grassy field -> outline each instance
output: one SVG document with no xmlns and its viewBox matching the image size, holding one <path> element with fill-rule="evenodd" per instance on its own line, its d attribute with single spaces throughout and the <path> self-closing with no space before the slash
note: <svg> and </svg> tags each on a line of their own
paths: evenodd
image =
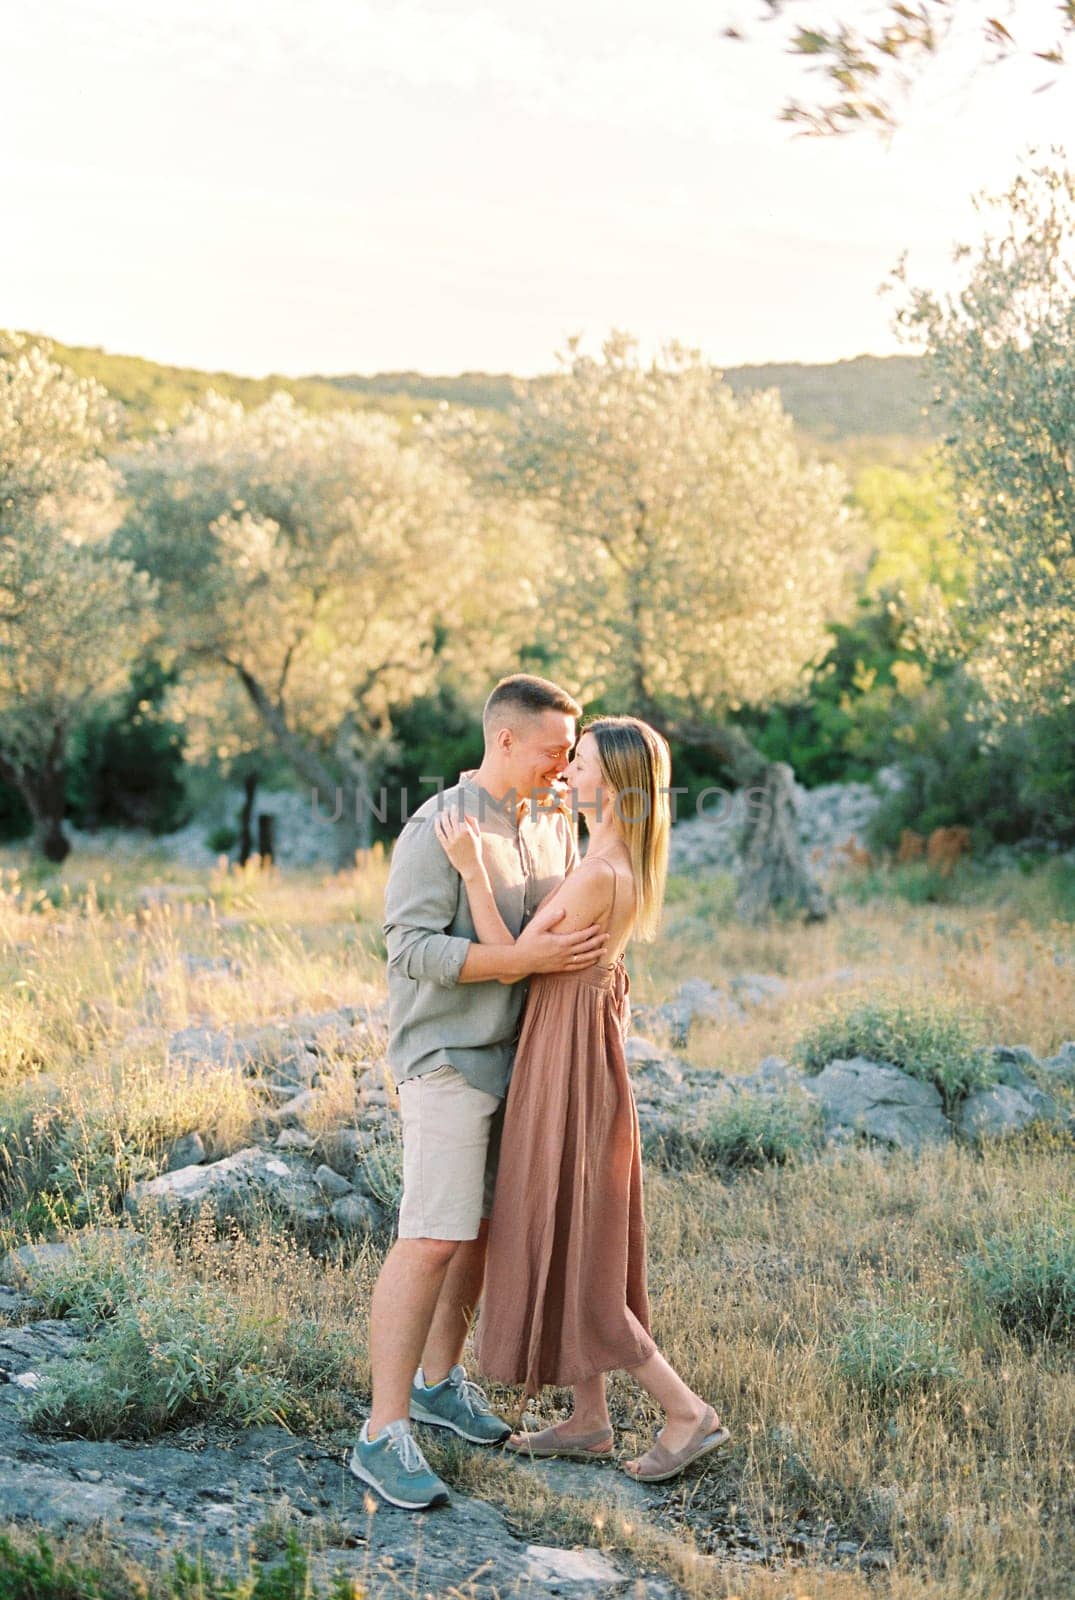
<svg viewBox="0 0 1075 1600">
<path fill-rule="evenodd" d="M 654 1331 L 667 1354 L 727 1418 L 735 1448 L 706 1470 L 621 1505 L 604 1490 L 599 1468 L 544 1481 L 500 1457 L 430 1443 L 429 1456 L 457 1488 L 505 1506 L 515 1524 L 559 1542 L 599 1545 L 675 1577 L 690 1596 L 1057 1600 L 1075 1584 L 1073 1154 L 1071 1138 L 1052 1131 L 977 1150 L 954 1145 L 914 1158 L 849 1147 L 729 1176 L 705 1167 L 646 1175 Z M 8 850 L 0 879 L 0 1250 L 115 1219 L 125 1184 L 158 1171 L 172 1139 L 199 1128 L 212 1158 L 247 1143 L 260 1115 L 247 1078 L 226 1068 L 188 1078 L 165 1069 L 165 1034 L 194 1023 L 259 1022 L 295 1012 L 377 1001 L 384 995 L 380 914 L 384 861 L 341 877 L 220 870 L 201 880 L 150 856 L 122 863 L 80 856 L 47 873 Z M 734 921 L 726 878 L 672 879 L 662 940 L 628 952 L 634 1002 L 662 1000 L 688 975 L 721 984 L 746 971 L 781 974 L 789 988 L 740 1022 L 697 1027 L 685 1053 L 695 1065 L 746 1074 L 770 1053 L 789 1055 L 819 1019 L 874 994 L 909 994 L 942 1017 L 957 1006 L 984 1041 L 1025 1044 L 1044 1056 L 1075 1035 L 1075 936 L 1072 869 L 1059 863 L 987 877 L 966 863 L 933 902 L 913 872 L 846 881 L 838 912 L 824 924 L 747 929 Z M 368 1388 L 363 1315 L 383 1244 L 316 1259 L 263 1225 L 226 1238 L 203 1226 L 180 1236 L 149 1226 L 142 1252 L 95 1250 L 40 1291 L 48 1309 L 111 1318 L 118 1333 L 109 1360 L 137 1373 L 140 1346 L 170 1327 L 173 1364 L 218 1377 L 182 1385 L 179 1412 L 161 1407 L 150 1362 L 122 1419 L 105 1391 L 66 1399 L 84 1429 L 140 1436 L 212 1415 L 236 1425 L 270 1415 L 336 1442 L 352 1431 Z M 619 1444 L 630 1454 L 647 1443 L 656 1418 L 625 1378 L 611 1390 Z M 328 1068 L 332 1117 L 352 1115 L 348 1071 Z M 564 1414 L 565 1394 L 548 1392 L 543 1414 Z M 248 1374 L 240 1393 L 231 1377 L 237 1349 Z M 41 1401 L 41 1426 L 58 1420 Z"/>
</svg>

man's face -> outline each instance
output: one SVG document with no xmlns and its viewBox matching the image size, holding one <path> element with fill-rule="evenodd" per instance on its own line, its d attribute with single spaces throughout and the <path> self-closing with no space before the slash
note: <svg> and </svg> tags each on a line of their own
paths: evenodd
<svg viewBox="0 0 1075 1600">
<path fill-rule="evenodd" d="M 512 750 L 512 781 L 520 799 L 529 795 L 531 791 L 547 788 L 554 780 L 563 776 L 575 737 L 575 718 L 569 715 L 550 710 L 536 717 L 523 720 L 514 734 Z"/>
</svg>

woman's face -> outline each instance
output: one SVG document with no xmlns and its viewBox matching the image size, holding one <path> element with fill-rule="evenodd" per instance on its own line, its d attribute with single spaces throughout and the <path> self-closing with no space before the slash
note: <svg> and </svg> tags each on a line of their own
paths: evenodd
<svg viewBox="0 0 1075 1600">
<path fill-rule="evenodd" d="M 604 781 L 601 770 L 596 739 L 592 734 L 584 732 L 577 743 L 574 755 L 568 765 L 565 776 L 567 782 L 574 792 L 576 805 L 586 818 L 588 825 L 602 821 L 613 814 L 615 793 Z"/>
</svg>

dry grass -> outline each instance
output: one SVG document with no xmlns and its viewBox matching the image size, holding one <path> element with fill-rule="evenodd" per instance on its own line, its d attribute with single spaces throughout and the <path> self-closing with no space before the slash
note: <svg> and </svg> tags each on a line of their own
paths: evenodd
<svg viewBox="0 0 1075 1600">
<path fill-rule="evenodd" d="M 1075 1578 L 1073 1431 L 1075 1384 L 1068 1347 L 1023 1345 L 1003 1331 L 976 1300 L 963 1260 L 981 1243 L 1044 1213 L 1070 1218 L 1072 1144 L 1041 1137 L 979 1153 L 954 1147 L 912 1159 L 852 1151 L 724 1182 L 713 1174 L 649 1175 L 647 1192 L 654 1329 L 667 1355 L 727 1416 L 735 1443 L 726 1460 L 652 1495 L 653 1511 L 632 1515 L 591 1492 L 565 1496 L 501 1458 L 430 1442 L 430 1454 L 461 1489 L 495 1498 L 519 1526 L 555 1539 L 630 1550 L 634 1562 L 673 1574 L 691 1596 L 916 1600 L 1055 1600 Z M 11 852 L 0 892 L 0 1132 L 12 1209 L 1 1233 L 12 1243 L 71 1219 L 42 1198 L 42 1150 L 59 1124 L 73 1149 L 96 1149 L 100 1164 L 158 1160 L 168 1138 L 198 1126 L 219 1154 L 242 1143 L 256 1113 L 248 1079 L 224 1068 L 190 1077 L 167 1066 L 161 1036 L 172 1027 L 245 1022 L 379 998 L 383 991 L 379 918 L 384 865 L 340 877 L 215 872 L 198 885 L 189 874 L 151 905 L 142 904 L 145 865 L 76 861 L 43 883 Z M 987 1019 L 991 1037 L 1049 1053 L 1075 1031 L 1075 933 L 1033 878 L 1020 874 L 985 904 L 979 891 L 941 907 L 880 898 L 846 902 L 827 924 L 747 929 L 732 921 L 724 879 L 674 883 L 663 940 L 629 953 L 634 1000 L 661 1000 L 690 974 L 721 984 L 738 972 L 779 972 L 791 985 L 786 997 L 750 1012 L 747 1022 L 696 1029 L 687 1052 L 693 1061 L 739 1072 L 791 1047 L 832 998 L 913 983 L 916 999 L 959 997 Z M 176 1280 L 214 1281 L 269 1326 L 314 1309 L 329 1331 L 354 1337 L 354 1384 L 365 1389 L 364 1313 L 377 1260 L 319 1261 L 251 1240 L 243 1272 L 234 1271 L 234 1245 L 206 1237 L 173 1258 Z M 879 1316 L 913 1316 L 955 1356 L 956 1374 L 886 1397 L 842 1379 L 838 1351 L 871 1307 Z M 646 1444 L 656 1419 L 626 1377 L 612 1382 L 612 1408 L 625 1451 Z M 891 1569 L 867 1574 L 833 1556 L 832 1535 L 890 1555 Z M 730 1552 L 723 1530 L 733 1523 L 758 1535 L 754 1553 Z M 329 1073 L 333 1115 L 349 1114 L 347 1072 Z M 805 1528 L 823 1531 L 799 1553 L 791 1542 Z M 85 1174 L 86 1215 L 92 1214 L 96 1169 Z M 219 970 L 191 970 L 187 956 L 211 958 Z M 551 1417 L 567 1397 L 552 1392 L 542 1409 Z"/>
<path fill-rule="evenodd" d="M 752 1071 L 766 1054 L 787 1054 L 827 998 L 912 986 L 916 995 L 937 993 L 987 1017 L 994 1041 L 1026 1044 L 1039 1055 L 1048 1055 L 1075 1032 L 1075 923 L 1055 915 L 1054 897 L 1031 877 L 1013 871 L 997 880 L 997 904 L 980 904 L 976 897 L 943 905 L 918 905 L 889 895 L 860 903 L 842 893 L 835 916 L 814 925 L 780 924 L 751 929 L 733 919 L 733 882 L 722 874 L 703 880 L 672 879 L 662 938 L 654 945 L 633 947 L 629 959 L 633 999 L 641 1004 L 666 998 L 686 977 L 701 977 L 720 987 L 735 973 L 775 973 L 788 981 L 785 995 L 751 1010 L 745 1023 L 697 1023 L 692 1030 L 688 1054 L 695 1065 L 712 1065 L 728 1073 Z M 1042 868 L 1044 885 L 1052 876 Z"/>
</svg>

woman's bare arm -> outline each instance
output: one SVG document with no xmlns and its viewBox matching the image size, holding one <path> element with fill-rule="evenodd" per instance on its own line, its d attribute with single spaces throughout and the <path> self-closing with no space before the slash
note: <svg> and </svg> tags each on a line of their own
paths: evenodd
<svg viewBox="0 0 1075 1600">
<path fill-rule="evenodd" d="M 478 945 L 499 949 L 493 968 L 486 970 L 487 960 L 474 949 L 466 960 L 461 977 L 464 982 L 489 977 L 508 984 L 533 971 L 567 970 L 574 960 L 592 962 L 607 949 L 604 933 L 597 924 L 597 917 L 611 905 L 606 874 L 584 864 L 571 872 L 516 939 L 502 919 L 482 857 L 480 831 L 470 818 L 455 819 L 442 815 L 435 822 L 436 835 L 464 881 Z M 509 972 L 503 972 L 503 958 L 514 948 L 520 961 L 509 961 Z M 554 947 L 548 951 L 549 931 L 555 924 Z"/>
<path fill-rule="evenodd" d="M 610 881 L 606 873 L 592 863 L 588 869 L 584 863 L 571 873 L 548 899 L 536 915 L 544 923 L 562 917 L 558 925 L 558 932 L 571 933 L 588 927 L 610 909 L 612 898 Z M 516 942 L 500 915 L 484 864 L 480 863 L 463 875 L 475 930 L 481 943 L 502 945 Z"/>
<path fill-rule="evenodd" d="M 485 944 L 506 945 L 515 943 L 515 937 L 506 926 L 499 911 L 484 862 L 479 860 L 475 866 L 462 873 L 472 919 L 479 942 Z"/>
</svg>

